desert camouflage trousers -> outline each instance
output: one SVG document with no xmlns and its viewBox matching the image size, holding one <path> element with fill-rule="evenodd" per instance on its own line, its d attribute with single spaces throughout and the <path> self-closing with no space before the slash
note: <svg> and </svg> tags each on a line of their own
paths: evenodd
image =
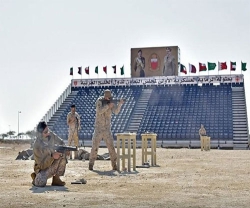
<svg viewBox="0 0 250 208">
<path fill-rule="evenodd" d="M 77 146 L 78 148 L 79 144 L 78 131 L 77 129 L 73 130 L 69 130 L 68 139 L 68 145 L 71 146 Z"/>
<path fill-rule="evenodd" d="M 48 179 L 54 176 L 54 175 L 63 176 L 65 172 L 67 161 L 65 158 L 66 157 L 62 157 L 57 160 L 54 160 L 54 161 L 50 167 L 44 170 L 41 170 L 36 176 L 34 183 L 36 183 L 33 185 L 37 186 L 42 187 L 46 186 L 47 182 L 47 178 Z"/>
<path fill-rule="evenodd" d="M 94 165 L 95 159 L 96 161 L 99 145 L 101 140 L 103 139 L 107 146 L 109 153 L 112 167 L 116 167 L 117 155 L 114 146 L 114 140 L 111 131 L 106 129 L 95 129 L 92 140 L 92 148 L 90 154 L 89 160 L 89 164 Z"/>
</svg>

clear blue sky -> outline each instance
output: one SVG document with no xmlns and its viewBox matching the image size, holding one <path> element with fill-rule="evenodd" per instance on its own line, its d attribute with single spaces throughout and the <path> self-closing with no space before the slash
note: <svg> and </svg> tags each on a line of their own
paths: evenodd
<svg viewBox="0 0 250 208">
<path fill-rule="evenodd" d="M 17 132 L 18 111 L 21 111 L 20 118 L 20 132 L 32 130 L 38 122 L 70 83 L 69 67 L 90 66 L 90 76 L 95 78 L 94 69 L 96 65 L 100 67 L 107 65 L 110 72 L 107 77 L 112 77 L 111 65 L 125 66 L 125 76 L 130 77 L 130 48 L 161 46 L 179 46 L 181 51 L 181 62 L 188 67 L 188 63 L 192 63 L 198 68 L 198 62 L 224 62 L 237 61 L 236 73 L 240 73 L 240 60 L 247 62 L 248 71 L 245 72 L 245 82 L 250 81 L 250 0 L 244 0 L 105 0 L 93 0 L 89 1 L 81 0 L 0 0 L 0 70 L 1 74 L 0 91 L 0 133 L 6 132 L 10 129 Z M 73 78 L 80 78 L 75 69 Z M 250 84 L 246 83 L 247 93 L 248 95 Z M 106 77 L 105 73 L 100 73 L 99 77 Z M 249 95 L 247 101 L 250 106 Z M 213 73 L 218 74 L 217 69 Z"/>
</svg>

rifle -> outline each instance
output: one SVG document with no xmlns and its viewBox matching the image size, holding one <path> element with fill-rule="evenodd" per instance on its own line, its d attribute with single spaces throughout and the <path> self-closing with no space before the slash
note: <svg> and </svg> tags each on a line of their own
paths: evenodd
<svg viewBox="0 0 250 208">
<path fill-rule="evenodd" d="M 78 151 L 78 147 L 67 146 L 61 145 L 55 145 L 54 148 L 55 151 L 61 153 L 65 153 L 67 151 Z"/>
<path fill-rule="evenodd" d="M 122 99 L 115 99 L 112 97 L 111 96 L 110 100 L 107 100 L 103 98 L 101 101 L 102 101 L 102 105 L 106 105 L 110 103 L 116 103 L 120 101 L 121 100 L 123 100 L 125 103 L 126 99 L 120 98 Z"/>
</svg>

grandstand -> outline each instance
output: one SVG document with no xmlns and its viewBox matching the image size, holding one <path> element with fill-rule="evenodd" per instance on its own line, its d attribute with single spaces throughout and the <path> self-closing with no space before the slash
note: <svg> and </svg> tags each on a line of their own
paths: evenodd
<svg viewBox="0 0 250 208">
<path fill-rule="evenodd" d="M 136 132 L 138 144 L 140 144 L 140 133 L 153 132 L 157 134 L 158 145 L 165 147 L 179 147 L 200 148 L 200 140 L 198 132 L 201 124 L 205 126 L 207 133 L 211 138 L 211 148 L 249 149 L 247 114 L 245 97 L 244 80 L 243 75 L 221 75 L 223 76 L 169 77 L 133 78 L 117 79 L 77 80 L 72 80 L 71 83 L 43 118 L 48 124 L 51 130 L 67 141 L 68 128 L 66 122 L 67 113 L 70 111 L 70 105 L 75 103 L 77 111 L 81 116 L 81 129 L 79 133 L 79 141 L 86 146 L 91 145 L 92 134 L 94 130 L 95 112 L 95 102 L 98 97 L 103 94 L 104 89 L 111 89 L 115 98 L 127 98 L 119 115 L 113 115 L 112 122 L 112 130 L 115 139 L 115 134 L 125 132 Z"/>
</svg>

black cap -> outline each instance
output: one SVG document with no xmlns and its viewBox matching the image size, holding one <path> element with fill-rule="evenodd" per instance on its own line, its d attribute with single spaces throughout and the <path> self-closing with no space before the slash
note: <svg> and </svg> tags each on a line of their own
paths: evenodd
<svg viewBox="0 0 250 208">
<path fill-rule="evenodd" d="M 73 104 L 72 103 L 71 108 L 75 108 L 75 105 Z"/>
<path fill-rule="evenodd" d="M 41 133 L 42 133 L 47 126 L 46 122 L 44 121 L 41 122 L 40 121 L 37 127 L 37 131 Z"/>
</svg>

